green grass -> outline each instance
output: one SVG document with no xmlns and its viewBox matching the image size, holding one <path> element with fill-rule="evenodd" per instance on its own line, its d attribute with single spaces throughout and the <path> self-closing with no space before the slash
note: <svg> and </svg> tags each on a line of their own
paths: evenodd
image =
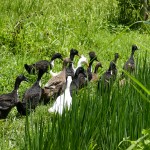
<svg viewBox="0 0 150 150">
<path fill-rule="evenodd" d="M 117 63 L 118 75 L 116 82 L 113 87 L 112 92 L 101 97 L 96 92 L 96 86 L 92 84 L 86 89 L 80 91 L 78 95 L 73 97 L 73 103 L 71 111 L 64 113 L 62 117 L 48 113 L 48 108 L 53 104 L 51 103 L 46 106 L 38 106 L 35 111 L 28 118 L 17 116 L 17 109 L 13 108 L 6 120 L 0 120 L 0 149 L 73 149 L 103 149 L 107 150 L 120 149 L 125 149 L 130 146 L 131 141 L 139 139 L 142 135 L 142 130 L 149 128 L 150 121 L 149 114 L 150 109 L 149 96 L 137 81 L 141 82 L 145 88 L 150 89 L 149 75 L 150 73 L 150 56 L 149 43 L 150 39 L 149 32 L 149 24 L 144 32 L 141 28 L 136 32 L 122 26 L 115 27 L 109 23 L 117 18 L 117 4 L 115 0 L 100 2 L 96 0 L 88 1 L 82 0 L 74 1 L 35 1 L 33 2 L 28 0 L 24 1 L 18 0 L 14 2 L 1 0 L 0 3 L 0 67 L 0 94 L 10 92 L 13 88 L 16 76 L 22 73 L 29 78 L 30 83 L 22 83 L 19 90 L 20 99 L 27 88 L 31 86 L 36 79 L 36 76 L 28 75 L 23 66 L 26 63 L 30 64 L 42 59 L 49 60 L 52 54 L 56 52 L 61 52 L 64 57 L 68 56 L 71 48 L 76 48 L 79 52 L 87 57 L 90 50 L 95 51 L 103 66 L 99 72 L 100 76 L 108 67 L 110 60 L 112 60 L 115 52 L 119 53 L 120 57 Z M 122 71 L 122 67 L 124 63 L 128 58 L 130 54 L 132 44 L 137 44 L 140 50 L 135 52 L 135 59 L 138 70 L 134 76 L 137 79 L 132 81 L 131 78 L 124 87 L 119 87 L 118 83 L 119 77 Z M 51 75 L 45 74 L 42 79 L 42 86 L 46 83 Z M 57 61 L 55 71 L 59 71 L 61 68 L 60 61 Z M 75 65 L 79 59 L 75 57 Z"/>
</svg>

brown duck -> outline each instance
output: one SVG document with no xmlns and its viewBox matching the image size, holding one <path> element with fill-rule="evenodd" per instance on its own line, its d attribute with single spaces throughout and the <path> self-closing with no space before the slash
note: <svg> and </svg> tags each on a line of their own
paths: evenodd
<svg viewBox="0 0 150 150">
<path fill-rule="evenodd" d="M 95 67 L 94 73 L 92 73 L 92 77 L 91 81 L 95 81 L 94 82 L 99 80 L 98 70 L 100 66 L 102 69 L 102 64 L 99 62 L 98 62 Z"/>
<path fill-rule="evenodd" d="M 70 58 L 66 58 L 65 60 L 64 58 L 63 64 L 62 71 L 57 75 L 53 77 L 45 84 L 44 89 L 43 98 L 44 96 L 44 104 L 48 103 L 50 100 L 50 98 L 55 99 L 65 90 L 66 84 L 66 73 L 67 75 L 66 70 L 67 64 L 71 62 L 71 59 Z"/>
</svg>

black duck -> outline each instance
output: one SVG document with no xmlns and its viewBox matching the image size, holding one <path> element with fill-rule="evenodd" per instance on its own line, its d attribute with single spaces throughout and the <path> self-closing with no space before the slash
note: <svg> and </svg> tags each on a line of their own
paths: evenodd
<svg viewBox="0 0 150 150">
<path fill-rule="evenodd" d="M 78 67 L 75 73 L 74 79 L 72 81 L 70 87 L 70 92 L 72 97 L 73 92 L 77 92 L 78 90 L 82 88 L 86 85 L 87 85 L 87 78 L 86 80 L 87 76 L 83 67 Z"/>
<path fill-rule="evenodd" d="M 26 70 L 29 74 L 35 74 L 36 72 L 37 70 L 37 73 L 40 69 L 44 69 L 43 70 L 45 73 L 48 72 L 49 66 L 51 70 L 53 68 L 53 64 L 54 60 L 58 58 L 62 60 L 63 60 L 62 55 L 59 53 L 55 53 L 52 57 L 50 61 L 44 60 L 42 60 L 30 65 L 26 64 L 24 66 Z"/>
<path fill-rule="evenodd" d="M 116 64 L 112 61 L 111 60 L 109 67 L 109 68 L 100 78 L 98 82 L 98 89 L 102 90 L 100 91 L 103 92 L 108 91 L 112 86 L 116 79 L 117 75 L 117 71 Z"/>
<path fill-rule="evenodd" d="M 13 91 L 11 93 L 5 94 L 0 95 L 0 119 L 5 119 L 11 110 L 17 103 L 19 101 L 18 92 L 19 87 L 22 81 L 27 81 L 27 78 L 23 75 L 19 75 L 16 79 Z"/>
<path fill-rule="evenodd" d="M 92 65 L 94 61 L 98 61 L 97 58 L 96 54 L 94 53 L 96 52 L 91 51 L 90 53 L 89 51 L 90 62 L 88 68 L 87 67 L 88 80 L 89 82 L 92 78 Z"/>
<path fill-rule="evenodd" d="M 34 110 L 38 105 L 41 101 L 41 97 L 43 92 L 43 90 L 40 86 L 39 83 L 42 77 L 45 72 L 46 71 L 44 71 L 40 69 L 38 73 L 38 76 L 36 82 L 30 87 L 32 88 L 27 89 L 23 96 L 22 102 L 18 102 L 17 105 L 17 109 L 20 114 L 25 115 L 26 115 L 26 112 L 30 113 L 30 109 L 33 109 Z"/>
<path fill-rule="evenodd" d="M 139 49 L 138 48 L 136 45 L 132 45 L 132 49 L 130 57 L 125 64 L 124 63 L 123 69 L 131 73 L 132 72 L 135 70 L 135 66 L 134 55 L 135 51 Z M 124 77 L 124 73 L 122 71 L 122 77 L 121 75 L 122 79 Z"/>
<path fill-rule="evenodd" d="M 74 73 L 74 68 L 73 64 L 74 58 L 76 55 L 79 56 L 78 52 L 79 51 L 75 49 L 71 49 L 70 52 L 70 57 L 71 61 L 66 69 L 67 73 L 67 76 L 71 76 L 74 77 L 75 71 Z"/>
</svg>

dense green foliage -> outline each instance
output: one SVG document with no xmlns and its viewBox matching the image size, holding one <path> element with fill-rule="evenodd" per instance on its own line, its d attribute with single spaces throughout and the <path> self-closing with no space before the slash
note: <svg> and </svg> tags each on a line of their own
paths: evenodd
<svg viewBox="0 0 150 150">
<path fill-rule="evenodd" d="M 9 92 L 13 89 L 15 77 L 23 72 L 29 79 L 30 83 L 23 83 L 20 87 L 19 91 L 20 99 L 27 88 L 31 86 L 36 79 L 36 76 L 28 75 L 22 66 L 26 63 L 30 64 L 38 60 L 44 59 L 49 60 L 51 55 L 56 52 L 61 52 L 65 57 L 68 56 L 71 48 L 76 48 L 80 53 L 88 57 L 88 52 L 92 50 L 95 51 L 103 66 L 99 72 L 100 76 L 108 67 L 110 60 L 112 60 L 115 52 L 119 53 L 120 57 L 117 63 L 118 75 L 116 82 L 113 87 L 111 92 L 100 96 L 94 84 L 90 84 L 87 88 L 79 92 L 79 95 L 74 95 L 72 109 L 68 112 L 64 113 L 62 117 L 58 115 L 48 113 L 48 108 L 53 104 L 51 103 L 45 106 L 38 106 L 35 111 L 28 117 L 22 117 L 17 114 L 16 108 L 13 108 L 6 120 L 0 120 L 0 149 L 53 149 L 103 149 L 107 150 L 120 149 L 125 149 L 143 136 L 142 133 L 147 136 L 139 143 L 138 148 L 149 147 L 149 131 L 150 119 L 149 115 L 150 110 L 149 95 L 146 91 L 150 88 L 149 76 L 150 72 L 150 56 L 149 43 L 150 39 L 149 32 L 149 25 L 145 26 L 146 31 L 142 32 L 144 30 L 133 31 L 128 27 L 124 27 L 120 25 L 115 26 L 111 23 L 117 20 L 119 13 L 118 4 L 116 0 L 106 1 L 102 2 L 97 0 L 58 1 L 52 0 L 53 1 L 41 0 L 34 1 L 24 0 L 11 1 L 0 0 L 0 53 L 1 57 L 0 62 L 0 94 Z M 132 44 L 137 44 L 140 50 L 135 53 L 135 58 L 137 69 L 136 73 L 133 78 L 127 80 L 126 85 L 122 87 L 119 86 L 119 78 L 122 71 L 122 67 L 124 63 L 128 58 L 130 54 Z M 47 73 L 42 77 L 42 85 L 44 85 L 50 77 Z M 60 61 L 57 61 L 55 71 L 59 71 L 61 68 Z M 76 57 L 75 64 L 79 61 Z M 137 81 L 141 83 L 140 85 Z"/>
<path fill-rule="evenodd" d="M 148 0 L 138 0 L 140 1 L 134 0 L 117 0 L 118 2 L 119 9 L 118 22 L 125 25 L 129 25 L 133 23 L 134 22 L 136 22 L 142 20 L 148 20 L 149 16 L 150 8 L 150 4 Z M 136 24 L 136 28 L 138 26 L 139 28 L 139 24 L 137 26 Z"/>
</svg>

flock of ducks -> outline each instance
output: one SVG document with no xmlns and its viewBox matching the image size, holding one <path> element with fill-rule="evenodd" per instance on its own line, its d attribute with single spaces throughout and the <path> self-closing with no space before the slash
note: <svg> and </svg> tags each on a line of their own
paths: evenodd
<svg viewBox="0 0 150 150">
<path fill-rule="evenodd" d="M 16 107 L 18 112 L 22 115 L 27 115 L 33 110 L 40 104 L 48 104 L 52 99 L 54 102 L 52 107 L 48 109 L 48 112 L 53 113 L 57 113 L 62 114 L 64 109 L 68 109 L 69 110 L 72 104 L 72 97 L 73 93 L 77 93 L 81 89 L 88 85 L 88 82 L 97 82 L 97 88 L 100 89 L 102 88 L 107 89 L 113 84 L 116 79 L 117 75 L 117 71 L 116 64 L 118 57 L 119 59 L 119 54 L 115 52 L 114 59 L 110 62 L 108 70 L 100 76 L 97 69 L 102 68 L 102 64 L 98 60 L 96 55 L 94 51 L 89 52 L 89 56 L 90 60 L 89 63 L 86 57 L 82 55 L 80 56 L 76 49 L 70 49 L 70 56 L 64 59 L 60 53 L 55 53 L 52 57 L 50 61 L 42 60 L 30 65 L 24 64 L 25 69 L 29 74 L 33 74 L 37 75 L 37 79 L 29 89 L 27 89 L 23 95 L 22 101 L 19 100 L 18 91 L 20 85 L 22 81 L 29 81 L 24 75 L 19 75 L 16 79 L 13 91 L 9 93 L 0 95 L 0 119 L 5 119 L 13 107 Z M 132 49 L 130 57 L 124 65 L 123 69 L 130 72 L 134 71 L 135 67 L 134 56 L 134 52 L 138 49 L 136 45 L 132 45 Z M 56 73 L 52 71 L 54 64 L 55 59 L 59 59 L 62 60 L 62 69 L 60 72 Z M 43 87 L 41 87 L 40 83 L 42 76 L 46 73 L 50 73 L 51 77 Z M 76 69 L 74 66 L 74 57 L 78 56 L 79 58 Z M 92 66 L 94 61 L 98 62 L 95 67 L 94 71 L 92 71 Z M 121 78 L 123 79 L 125 76 L 122 71 Z M 83 65 L 86 65 L 88 68 L 84 69 Z"/>
</svg>

